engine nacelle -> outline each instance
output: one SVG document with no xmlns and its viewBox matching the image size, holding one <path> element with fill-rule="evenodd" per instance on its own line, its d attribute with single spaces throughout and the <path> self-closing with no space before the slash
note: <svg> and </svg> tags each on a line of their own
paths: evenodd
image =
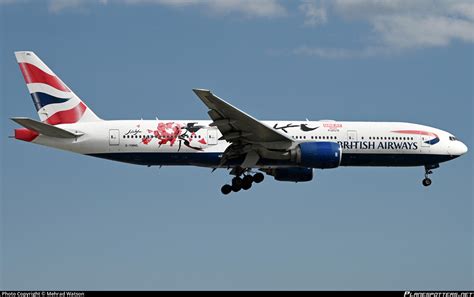
<svg viewBox="0 0 474 297">
<path fill-rule="evenodd" d="M 299 165 L 305 167 L 324 169 L 331 168 L 335 168 L 339 166 L 341 162 L 342 154 L 341 148 L 339 144 L 334 142 L 305 142 L 299 144 L 292 152 L 292 158 L 298 166 Z"/>
<path fill-rule="evenodd" d="M 274 176 L 275 180 L 281 181 L 302 182 L 311 181 L 313 177 L 313 169 L 311 168 L 299 167 L 290 167 L 288 168 L 278 168 L 272 169 L 268 172 L 267 173 L 273 176 Z"/>
</svg>

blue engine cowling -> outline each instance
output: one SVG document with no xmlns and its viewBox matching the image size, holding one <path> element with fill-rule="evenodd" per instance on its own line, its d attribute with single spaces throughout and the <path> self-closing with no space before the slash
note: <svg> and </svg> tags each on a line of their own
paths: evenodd
<svg viewBox="0 0 474 297">
<path fill-rule="evenodd" d="M 275 180 L 281 181 L 302 182 L 311 181 L 313 177 L 313 169 L 311 168 L 299 167 L 291 167 L 287 168 L 274 168 L 270 174 L 274 176 Z"/>
<path fill-rule="evenodd" d="M 339 166 L 341 161 L 342 155 L 341 147 L 338 143 L 332 142 L 307 142 L 299 144 L 296 150 L 296 163 L 301 166 L 306 167 L 323 169 L 330 168 L 335 168 Z"/>
</svg>

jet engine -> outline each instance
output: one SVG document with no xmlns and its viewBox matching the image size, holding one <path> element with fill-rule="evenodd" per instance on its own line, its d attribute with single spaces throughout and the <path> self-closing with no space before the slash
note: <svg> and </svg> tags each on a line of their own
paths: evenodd
<svg viewBox="0 0 474 297">
<path fill-rule="evenodd" d="M 339 166 L 341 162 L 342 154 L 341 148 L 339 144 L 334 142 L 306 142 L 304 143 L 300 143 L 296 148 L 291 151 L 291 160 L 300 166 L 304 167 L 324 169 L 335 168 Z"/>
<path fill-rule="evenodd" d="M 267 174 L 272 175 L 276 180 L 280 181 L 301 182 L 311 181 L 313 177 L 313 168 L 297 167 L 286 167 L 284 168 L 277 168 L 269 169 L 265 170 Z"/>
</svg>

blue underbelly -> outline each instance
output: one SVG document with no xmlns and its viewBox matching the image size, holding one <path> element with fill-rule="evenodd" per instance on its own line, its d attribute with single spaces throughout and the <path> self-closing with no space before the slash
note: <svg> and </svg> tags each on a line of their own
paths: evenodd
<svg viewBox="0 0 474 297">
<path fill-rule="evenodd" d="M 176 166 L 183 165 L 209 167 L 217 167 L 220 163 L 222 153 L 142 153 L 123 153 L 118 152 L 114 153 L 88 154 L 92 156 L 122 162 L 134 164 L 156 166 L 160 165 L 167 166 Z M 447 161 L 456 158 L 457 156 L 427 154 L 366 154 L 344 153 L 342 155 L 341 166 L 422 166 L 428 164 L 435 164 Z M 296 166 L 288 161 L 277 160 L 261 159 L 258 165 L 263 166 Z M 243 158 L 231 159 L 225 166 L 237 166 L 243 163 Z"/>
</svg>

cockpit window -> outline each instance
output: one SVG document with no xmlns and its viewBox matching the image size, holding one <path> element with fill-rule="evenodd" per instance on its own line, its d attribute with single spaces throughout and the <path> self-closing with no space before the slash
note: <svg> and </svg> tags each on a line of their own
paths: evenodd
<svg viewBox="0 0 474 297">
<path fill-rule="evenodd" d="M 453 136 L 449 136 L 449 140 L 454 141 L 458 140 Z"/>
</svg>

